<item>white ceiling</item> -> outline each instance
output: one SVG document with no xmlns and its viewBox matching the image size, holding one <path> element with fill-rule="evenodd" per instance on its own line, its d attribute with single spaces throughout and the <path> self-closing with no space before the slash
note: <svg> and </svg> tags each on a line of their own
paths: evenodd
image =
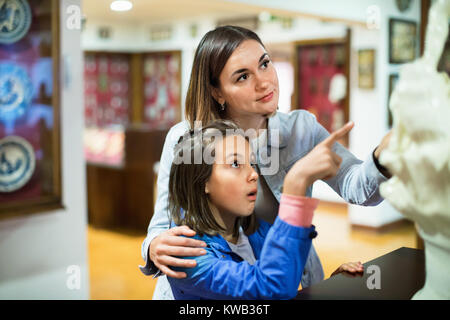
<svg viewBox="0 0 450 320">
<path fill-rule="evenodd" d="M 256 6 L 238 3 L 218 0 L 131 0 L 133 3 L 133 7 L 130 11 L 122 12 L 117 12 L 111 11 L 109 7 L 112 0 L 82 0 L 82 11 L 88 20 L 114 20 L 140 22 L 161 22 L 175 19 L 192 18 L 211 15 L 228 17 L 247 15 L 256 15 L 263 11 L 265 8 Z M 294 16 L 294 13 L 277 10 L 271 10 L 271 14 L 281 14 L 285 16 Z"/>
</svg>

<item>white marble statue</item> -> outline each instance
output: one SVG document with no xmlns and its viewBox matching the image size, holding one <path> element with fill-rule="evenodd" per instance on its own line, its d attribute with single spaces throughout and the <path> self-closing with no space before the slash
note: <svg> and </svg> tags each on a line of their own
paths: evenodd
<svg viewBox="0 0 450 320">
<path fill-rule="evenodd" d="M 389 146 L 381 155 L 380 162 L 389 169 L 393 176 L 390 180 L 381 185 L 381 194 L 398 210 L 407 218 L 414 221 L 419 232 L 425 243 L 426 279 L 424 287 L 415 294 L 413 299 L 450 299 L 450 81 L 446 73 L 437 73 L 437 66 L 447 37 L 450 14 L 450 0 L 437 0 L 430 9 L 426 37 L 424 55 L 415 61 L 402 67 L 399 80 L 390 100 L 390 107 L 393 117 L 393 131 Z"/>
</svg>

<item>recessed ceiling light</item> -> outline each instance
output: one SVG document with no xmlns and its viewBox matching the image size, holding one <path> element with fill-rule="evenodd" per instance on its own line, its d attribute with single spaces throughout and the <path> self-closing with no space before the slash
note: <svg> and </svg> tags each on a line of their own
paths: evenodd
<svg viewBox="0 0 450 320">
<path fill-rule="evenodd" d="M 270 21 L 271 17 L 271 16 L 270 12 L 266 11 L 262 11 L 259 15 L 259 20 L 262 22 L 266 22 Z"/>
<path fill-rule="evenodd" d="M 112 2 L 110 6 L 110 9 L 114 11 L 126 11 L 130 10 L 133 6 L 133 5 L 130 1 L 126 0 L 116 0 Z"/>
</svg>

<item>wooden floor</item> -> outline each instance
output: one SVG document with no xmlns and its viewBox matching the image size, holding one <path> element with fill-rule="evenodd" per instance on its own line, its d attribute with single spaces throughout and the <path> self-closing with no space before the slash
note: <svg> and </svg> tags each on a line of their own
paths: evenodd
<svg viewBox="0 0 450 320">
<path fill-rule="evenodd" d="M 90 295 L 91 299 L 118 299 L 123 300 L 134 299 L 151 299 L 156 282 L 155 280 L 142 274 L 138 266 L 144 264 L 141 255 L 141 244 L 146 234 L 138 234 L 130 232 L 121 232 L 102 229 L 98 229 L 88 226 L 88 239 L 90 282 Z"/>
<path fill-rule="evenodd" d="M 146 235 L 129 232 L 98 229 L 88 226 L 88 233 L 90 284 L 90 299 L 151 299 L 156 281 L 150 277 L 144 276 L 137 267 L 144 262 L 141 257 L 141 244 Z M 415 248 L 416 244 L 414 226 L 408 222 L 388 232 L 378 233 L 370 230 L 354 229 L 348 223 L 346 210 L 341 207 L 326 205 L 320 205 L 315 214 L 313 222 L 319 235 L 313 242 L 322 262 L 326 279 L 340 265 L 345 262 L 356 261 L 366 262 L 403 246 Z"/>
</svg>

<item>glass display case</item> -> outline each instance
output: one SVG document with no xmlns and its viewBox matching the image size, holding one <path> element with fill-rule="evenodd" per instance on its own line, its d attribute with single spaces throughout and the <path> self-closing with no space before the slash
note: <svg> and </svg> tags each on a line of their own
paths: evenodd
<svg viewBox="0 0 450 320">
<path fill-rule="evenodd" d="M 59 0 L 37 0 L 33 1 L 11 0 L 0 4 L 0 180 L 0 218 L 18 214 L 38 212 L 61 208 L 61 187 L 59 83 Z"/>
</svg>

